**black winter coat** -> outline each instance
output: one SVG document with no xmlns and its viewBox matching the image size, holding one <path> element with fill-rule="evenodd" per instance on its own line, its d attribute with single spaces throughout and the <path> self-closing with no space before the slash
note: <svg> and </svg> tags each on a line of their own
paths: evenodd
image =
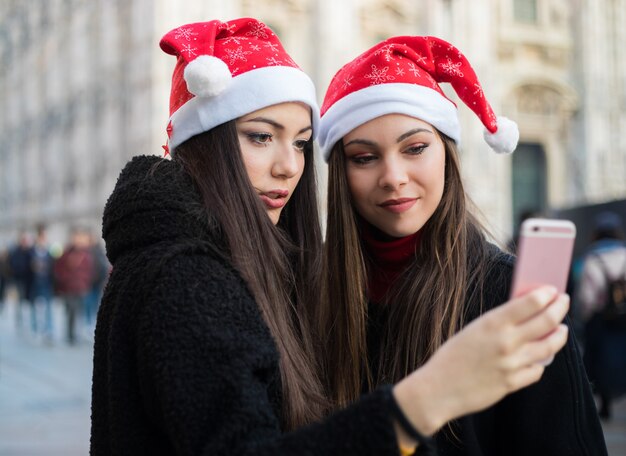
<svg viewBox="0 0 626 456">
<path fill-rule="evenodd" d="M 95 335 L 92 405 L 91 455 L 349 455 L 397 455 L 397 443 L 389 412 L 389 396 L 378 391 L 324 421 L 290 433 L 282 433 L 280 427 L 281 392 L 277 349 L 257 306 L 237 272 L 213 247 L 219 241 L 207 226 L 199 196 L 188 178 L 176 163 L 155 157 L 136 157 L 123 170 L 105 208 L 103 230 L 108 256 L 113 268 L 100 308 Z"/>
<path fill-rule="evenodd" d="M 552 364 L 548 366 L 539 382 L 506 397 L 498 403 L 482 412 L 462 417 L 454 423 L 453 428 L 457 438 L 444 429 L 435 436 L 439 456 L 591 456 L 607 454 L 603 434 L 590 388 L 573 334 L 570 329 L 568 344 L 556 355 Z M 488 245 L 489 266 L 483 292 L 484 312 L 508 300 L 514 260 L 512 256 L 502 252 L 493 245 Z M 387 317 L 386 311 L 379 305 L 370 302 L 370 318 L 368 330 L 368 344 L 370 353 L 375 354 L 381 341 L 382 329 Z M 468 302 L 468 321 L 480 316 L 479 305 Z"/>
</svg>

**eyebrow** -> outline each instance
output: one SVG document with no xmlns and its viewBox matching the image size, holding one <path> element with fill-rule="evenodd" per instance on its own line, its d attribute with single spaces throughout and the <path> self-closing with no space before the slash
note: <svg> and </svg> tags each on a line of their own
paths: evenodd
<svg viewBox="0 0 626 456">
<path fill-rule="evenodd" d="M 259 122 L 266 123 L 280 130 L 284 130 L 285 126 L 279 123 L 272 119 L 264 117 L 257 117 L 243 121 L 243 123 L 254 122 Z M 310 126 L 305 127 L 298 131 L 298 135 L 312 129 L 312 125 L 308 125 Z"/>
<path fill-rule="evenodd" d="M 419 128 L 412 129 L 401 135 L 396 139 L 396 142 L 399 143 L 404 140 L 413 135 L 422 132 L 424 132 L 432 134 L 432 131 L 429 130 L 425 128 L 417 127 Z"/>
<path fill-rule="evenodd" d="M 433 134 L 433 132 L 425 128 L 419 127 L 408 131 L 399 136 L 396 140 L 397 143 L 399 143 L 415 134 L 422 132 Z M 350 145 L 355 144 L 359 144 L 372 147 L 376 147 L 377 143 L 373 141 L 365 139 L 356 139 L 351 141 L 344 145 L 344 148 Z"/>
</svg>

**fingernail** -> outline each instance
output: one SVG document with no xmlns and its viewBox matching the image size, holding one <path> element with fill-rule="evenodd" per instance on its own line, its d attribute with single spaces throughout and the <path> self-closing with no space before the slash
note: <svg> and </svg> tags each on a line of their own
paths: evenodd
<svg viewBox="0 0 626 456">
<path fill-rule="evenodd" d="M 551 300 L 549 301 L 551 301 L 556 297 L 558 296 L 558 291 L 556 287 L 549 285 L 544 287 L 545 290 L 546 298 Z"/>
</svg>

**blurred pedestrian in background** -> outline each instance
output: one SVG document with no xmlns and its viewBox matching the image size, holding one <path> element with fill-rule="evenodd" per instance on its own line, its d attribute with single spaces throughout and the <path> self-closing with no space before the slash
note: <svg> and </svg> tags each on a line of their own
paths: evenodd
<svg viewBox="0 0 626 456">
<path fill-rule="evenodd" d="M 77 343 L 76 330 L 76 317 L 83 309 L 86 296 L 91 289 L 93 274 L 93 257 L 90 244 L 90 236 L 87 230 L 78 227 L 72 230 L 70 243 L 64 252 L 55 264 L 54 269 L 55 284 L 57 293 L 64 298 L 65 302 L 67 318 L 67 340 L 70 345 Z"/>
<path fill-rule="evenodd" d="M 9 270 L 11 279 L 16 288 L 17 294 L 16 321 L 18 329 L 22 329 L 22 308 L 25 306 L 30 307 L 31 313 L 31 330 L 36 331 L 36 315 L 32 306 L 30 294 L 32 283 L 32 271 L 31 264 L 32 246 L 30 237 L 26 231 L 21 231 L 18 236 L 18 240 L 16 245 L 9 250 Z"/>
<path fill-rule="evenodd" d="M 600 416 L 605 419 L 609 419 L 611 415 L 611 400 L 626 392 L 626 248 L 622 219 L 614 212 L 604 212 L 595 217 L 592 241 L 584 258 L 583 269 L 577 293 L 577 317 L 583 324 L 584 359 L 588 374 L 600 399 Z"/>
<path fill-rule="evenodd" d="M 37 228 L 36 240 L 32 248 L 30 262 L 32 274 L 32 282 L 31 295 L 34 317 L 34 331 L 42 336 L 45 342 L 52 343 L 53 331 L 52 298 L 53 298 L 52 288 L 53 284 L 53 257 L 51 256 L 47 239 L 46 227 L 40 224 Z M 40 323 L 42 320 L 40 317 L 40 307 L 43 307 L 43 328 Z"/>
<path fill-rule="evenodd" d="M 0 250 L 0 312 L 1 314 L 4 308 L 4 303 L 6 295 L 6 291 L 9 279 L 10 274 L 8 258 L 8 250 L 4 248 Z"/>
</svg>

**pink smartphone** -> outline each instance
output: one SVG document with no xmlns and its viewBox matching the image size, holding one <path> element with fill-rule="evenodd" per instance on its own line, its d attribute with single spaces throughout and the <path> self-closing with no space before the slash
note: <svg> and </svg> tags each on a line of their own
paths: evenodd
<svg viewBox="0 0 626 456">
<path fill-rule="evenodd" d="M 543 285 L 554 285 L 560 293 L 565 292 L 571 262 L 576 231 L 575 225 L 571 221 L 565 220 L 541 219 L 527 219 L 521 224 L 518 248 L 518 257 L 514 268 L 511 292 L 511 297 L 516 297 Z"/>
</svg>

